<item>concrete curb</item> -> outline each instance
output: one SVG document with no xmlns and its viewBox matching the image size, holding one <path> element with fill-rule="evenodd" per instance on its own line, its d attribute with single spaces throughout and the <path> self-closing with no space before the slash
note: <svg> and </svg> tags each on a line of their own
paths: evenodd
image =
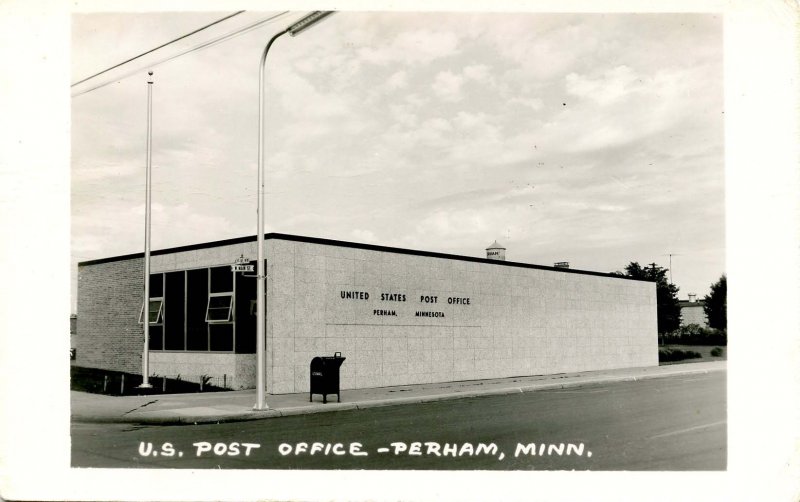
<svg viewBox="0 0 800 502">
<path fill-rule="evenodd" d="M 330 403 L 324 407 L 311 407 L 307 406 L 238 413 L 227 413 L 218 415 L 188 416 L 138 416 L 134 414 L 123 416 L 98 416 L 94 417 L 72 416 L 72 423 L 107 423 L 153 425 L 189 425 L 248 421 L 311 414 L 353 410 L 360 410 L 408 404 L 415 404 L 499 395 L 504 395 L 556 389 L 592 387 L 610 383 L 631 382 L 682 375 L 703 374 L 726 370 L 727 366 L 717 368 L 705 369 L 684 369 L 662 373 L 656 373 L 637 375 L 597 377 L 574 381 L 538 383 L 520 386 L 425 395 L 382 399 L 357 403 Z"/>
</svg>

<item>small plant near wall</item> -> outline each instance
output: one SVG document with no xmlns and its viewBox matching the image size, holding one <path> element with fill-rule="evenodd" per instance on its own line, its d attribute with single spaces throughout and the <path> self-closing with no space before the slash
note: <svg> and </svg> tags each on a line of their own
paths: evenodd
<svg viewBox="0 0 800 502">
<path fill-rule="evenodd" d="M 203 392 L 204 389 L 208 384 L 212 377 L 210 375 L 204 374 L 200 376 L 200 392 Z"/>
<path fill-rule="evenodd" d="M 723 354 L 723 349 L 720 347 L 715 347 L 715 348 L 711 350 L 710 354 L 714 357 L 721 357 Z"/>
</svg>

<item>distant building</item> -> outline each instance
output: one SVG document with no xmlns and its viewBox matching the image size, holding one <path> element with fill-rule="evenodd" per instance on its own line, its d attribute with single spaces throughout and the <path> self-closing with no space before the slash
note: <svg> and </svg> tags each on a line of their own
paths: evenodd
<svg viewBox="0 0 800 502">
<path fill-rule="evenodd" d="M 680 300 L 679 304 L 681 308 L 681 326 L 686 326 L 690 324 L 695 324 L 707 328 L 708 324 L 706 315 L 704 311 L 705 301 L 696 299 L 696 294 L 690 292 L 688 300 Z"/>
<path fill-rule="evenodd" d="M 69 322 L 70 342 L 70 359 L 75 361 L 75 352 L 76 342 L 75 338 L 77 333 L 77 314 L 71 314 Z"/>
</svg>

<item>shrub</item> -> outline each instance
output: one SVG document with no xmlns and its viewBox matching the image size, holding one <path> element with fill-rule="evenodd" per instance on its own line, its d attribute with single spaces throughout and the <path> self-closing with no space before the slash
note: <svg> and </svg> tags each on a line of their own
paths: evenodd
<svg viewBox="0 0 800 502">
<path fill-rule="evenodd" d="M 727 337 L 725 331 L 705 327 L 695 324 L 689 324 L 669 333 L 661 335 L 661 344 L 699 345 L 723 346 L 727 345 Z"/>
<path fill-rule="evenodd" d="M 697 324 L 692 323 L 681 327 L 675 331 L 679 336 L 688 336 L 688 337 L 705 335 L 709 330 Z"/>
<path fill-rule="evenodd" d="M 711 350 L 710 354 L 714 357 L 721 357 L 723 354 L 723 349 L 720 347 L 715 347 L 715 348 Z"/>
<path fill-rule="evenodd" d="M 701 358 L 702 356 L 700 353 L 693 351 L 688 350 L 686 351 L 678 349 L 659 349 L 659 362 L 670 362 L 683 360 L 688 359 Z"/>
</svg>

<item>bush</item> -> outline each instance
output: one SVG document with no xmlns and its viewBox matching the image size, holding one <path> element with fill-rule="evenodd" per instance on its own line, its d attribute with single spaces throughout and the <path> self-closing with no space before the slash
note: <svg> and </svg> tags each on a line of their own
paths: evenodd
<svg viewBox="0 0 800 502">
<path fill-rule="evenodd" d="M 659 349 L 659 362 L 669 362 L 678 361 L 686 359 L 690 359 L 701 358 L 702 356 L 700 353 L 693 351 L 688 350 L 686 351 L 678 349 Z"/>
<path fill-rule="evenodd" d="M 721 357 L 723 354 L 723 349 L 720 347 L 715 347 L 715 348 L 711 350 L 710 354 L 714 357 Z"/>
<path fill-rule="evenodd" d="M 696 324 L 689 324 L 667 334 L 661 335 L 660 339 L 662 344 L 673 344 L 686 345 L 727 346 L 726 331 L 703 327 Z"/>
</svg>

